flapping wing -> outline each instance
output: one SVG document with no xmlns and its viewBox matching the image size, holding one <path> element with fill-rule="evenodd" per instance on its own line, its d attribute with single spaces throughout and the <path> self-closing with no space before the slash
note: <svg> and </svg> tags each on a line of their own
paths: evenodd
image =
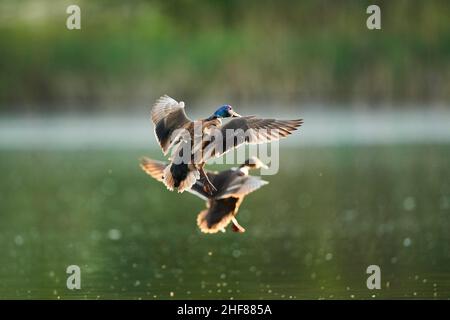
<svg viewBox="0 0 450 320">
<path fill-rule="evenodd" d="M 269 183 L 256 176 L 236 176 L 236 178 L 232 181 L 230 183 L 227 187 L 218 194 L 215 198 L 222 199 L 230 197 L 235 197 L 239 198 L 243 197 L 256 190 Z"/>
<path fill-rule="evenodd" d="M 177 137 L 171 137 L 174 131 L 181 128 L 191 121 L 187 116 L 184 109 L 184 102 L 178 102 L 172 98 L 166 95 L 164 95 L 158 99 L 152 108 L 151 113 L 151 118 L 155 128 L 155 134 L 159 144 L 165 156 Z"/>
<path fill-rule="evenodd" d="M 158 161 L 144 157 L 144 158 L 141 159 L 140 165 L 143 170 L 148 174 L 158 181 L 163 182 L 163 172 L 167 165 L 165 162 Z"/>
<path fill-rule="evenodd" d="M 258 144 L 278 140 L 289 135 L 303 124 L 303 119 L 289 120 L 262 119 L 251 116 L 234 118 L 219 129 L 221 134 L 221 139 L 216 139 L 213 137 L 210 144 L 205 149 L 205 153 L 207 158 L 214 156 L 218 157 L 232 149 L 246 143 L 249 144 Z"/>
</svg>

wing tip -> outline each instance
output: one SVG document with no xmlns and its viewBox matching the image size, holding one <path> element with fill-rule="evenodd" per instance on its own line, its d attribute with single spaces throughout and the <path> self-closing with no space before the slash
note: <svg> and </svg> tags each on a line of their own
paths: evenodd
<svg viewBox="0 0 450 320">
<path fill-rule="evenodd" d="M 149 158 L 145 156 L 143 156 L 139 158 L 139 164 L 141 168 L 145 171 L 146 171 L 146 166 L 150 164 L 152 160 Z"/>
<path fill-rule="evenodd" d="M 140 158 L 140 162 L 139 164 L 142 170 L 149 175 L 155 179 L 162 182 L 163 180 L 163 173 L 164 169 L 167 165 L 165 162 L 156 160 L 154 160 L 144 156 Z"/>
</svg>

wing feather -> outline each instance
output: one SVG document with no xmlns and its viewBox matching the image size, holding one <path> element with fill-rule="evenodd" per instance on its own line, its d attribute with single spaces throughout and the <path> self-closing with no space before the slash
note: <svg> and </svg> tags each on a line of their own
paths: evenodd
<svg viewBox="0 0 450 320">
<path fill-rule="evenodd" d="M 256 144 L 265 143 L 278 140 L 292 134 L 292 132 L 298 129 L 303 123 L 303 119 L 289 120 L 265 119 L 257 118 L 253 116 L 246 116 L 233 119 L 219 129 L 222 139 L 212 139 L 210 143 L 205 148 L 205 154 L 208 158 L 220 156 L 234 148 L 236 148 L 243 144 Z"/>
<path fill-rule="evenodd" d="M 159 144 L 165 156 L 178 137 L 171 137 L 176 130 L 185 127 L 188 123 L 192 122 L 186 115 L 184 107 L 184 102 L 178 102 L 172 98 L 166 95 L 160 97 L 153 106 L 151 112 L 151 119 L 155 127 L 155 134 Z"/>
<path fill-rule="evenodd" d="M 227 187 L 227 188 L 219 193 L 216 197 L 218 199 L 222 199 L 230 197 L 234 197 L 241 198 L 269 183 L 257 176 L 237 176 Z"/>
<path fill-rule="evenodd" d="M 166 163 L 159 161 L 158 161 L 144 157 L 141 160 L 140 166 L 144 171 L 155 179 L 161 182 L 163 182 L 163 172 L 167 165 Z"/>
</svg>

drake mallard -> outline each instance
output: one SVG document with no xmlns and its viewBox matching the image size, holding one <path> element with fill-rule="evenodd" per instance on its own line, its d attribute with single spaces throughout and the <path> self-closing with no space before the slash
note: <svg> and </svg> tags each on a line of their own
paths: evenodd
<svg viewBox="0 0 450 320">
<path fill-rule="evenodd" d="M 191 188 L 200 177 L 204 182 L 204 191 L 212 195 L 217 189 L 203 169 L 207 160 L 214 157 L 218 157 L 231 150 L 245 144 L 256 144 L 270 142 L 287 136 L 300 127 L 303 122 L 302 119 L 290 120 L 262 119 L 252 116 L 242 116 L 235 112 L 230 105 L 224 105 L 218 108 L 210 117 L 197 121 L 192 120 L 185 114 L 184 102 L 178 102 L 165 94 L 157 100 L 151 111 L 151 118 L 155 128 L 155 136 L 165 156 L 172 147 L 174 152 L 170 164 L 165 167 L 163 181 L 167 188 L 172 191 L 177 187 L 178 193 Z M 245 136 L 238 138 L 226 136 L 230 131 L 235 132 L 245 132 Z M 230 117 L 234 118 L 223 126 L 221 119 Z M 189 145 L 190 154 L 184 157 L 183 153 Z M 227 139 L 213 139 L 218 134 Z"/>
<path fill-rule="evenodd" d="M 202 199 L 206 201 L 206 209 L 201 211 L 197 217 L 197 225 L 203 233 L 215 233 L 219 231 L 224 231 L 230 222 L 232 223 L 232 230 L 236 232 L 245 232 L 245 230 L 238 222 L 236 218 L 239 208 L 246 195 L 269 183 L 257 176 L 249 176 L 249 170 L 252 169 L 266 168 L 266 165 L 261 162 L 258 158 L 252 157 L 244 162 L 240 167 L 218 172 L 204 170 L 210 181 L 215 185 L 216 189 L 211 195 L 204 190 L 204 185 L 202 180 L 198 180 L 187 191 L 198 196 Z M 164 182 L 164 172 L 169 164 L 167 163 L 147 158 L 141 159 L 141 167 L 145 172 L 160 182 Z"/>
</svg>

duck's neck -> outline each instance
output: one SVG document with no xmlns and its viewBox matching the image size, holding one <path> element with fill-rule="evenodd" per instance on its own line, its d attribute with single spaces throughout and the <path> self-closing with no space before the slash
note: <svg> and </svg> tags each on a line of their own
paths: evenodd
<svg viewBox="0 0 450 320">
<path fill-rule="evenodd" d="M 239 169 L 243 174 L 248 175 L 249 173 L 249 167 L 246 165 L 244 164 L 240 166 Z"/>
<path fill-rule="evenodd" d="M 218 117 L 214 114 L 212 115 L 205 120 L 210 121 L 215 119 L 218 119 Z"/>
</svg>

